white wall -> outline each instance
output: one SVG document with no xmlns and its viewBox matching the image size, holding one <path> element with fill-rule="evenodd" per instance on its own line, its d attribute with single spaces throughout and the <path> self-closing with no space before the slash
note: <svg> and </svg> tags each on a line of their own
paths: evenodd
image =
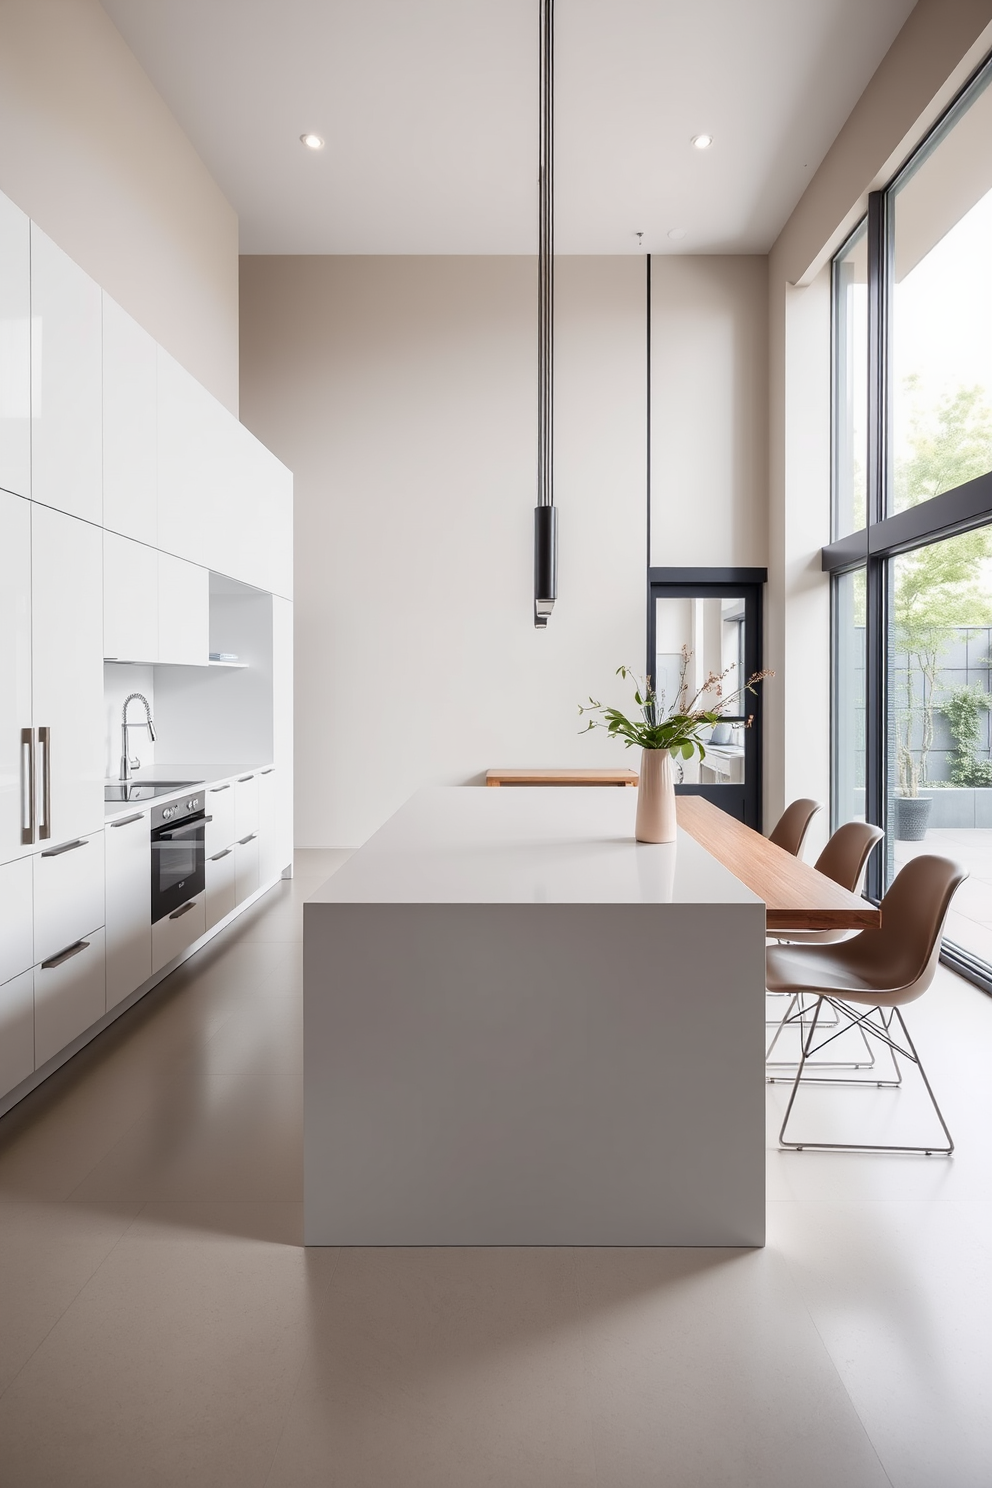
<svg viewBox="0 0 992 1488">
<path fill-rule="evenodd" d="M 235 213 L 97 0 L 4 0 L 0 7 L 0 188 L 161 344 L 234 413 L 238 407 L 238 225 Z"/>
<path fill-rule="evenodd" d="M 656 566 L 763 566 L 767 563 L 768 338 L 767 261 L 763 256 L 665 256 L 652 259 L 652 564 Z"/>
<path fill-rule="evenodd" d="M 560 534 L 560 596 L 547 633 L 534 632 L 532 616 L 532 540 L 536 458 L 536 276 L 534 260 L 519 258 L 339 258 L 243 258 L 242 263 L 242 414 L 247 425 L 294 470 L 296 499 L 297 846 L 359 844 L 422 783 L 478 781 L 488 766 L 627 764 L 630 758 L 605 738 L 578 738 L 577 703 L 591 692 L 617 697 L 612 675 L 620 662 L 642 663 L 644 644 L 645 484 L 645 267 L 643 259 L 562 259 L 558 266 L 556 449 Z"/>
</svg>

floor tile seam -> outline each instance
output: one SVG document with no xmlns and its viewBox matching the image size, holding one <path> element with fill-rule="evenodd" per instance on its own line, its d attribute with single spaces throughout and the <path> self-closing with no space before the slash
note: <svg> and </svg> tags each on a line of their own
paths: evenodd
<svg viewBox="0 0 992 1488">
<path fill-rule="evenodd" d="M 872 1436 L 865 1419 L 842 1373 L 838 1363 L 806 1299 L 802 1286 L 790 1260 L 785 1251 L 776 1247 L 775 1252 L 784 1264 L 798 1303 L 807 1317 L 841 1389 L 848 1400 L 886 1483 L 892 1488 L 896 1486 L 885 1465 L 879 1448 Z M 797 1205 L 808 1201 L 796 1200 Z"/>
<path fill-rule="evenodd" d="M 34 1358 L 47 1342 L 112 1255 L 133 1226 L 145 1206 L 142 1202 L 137 1208 L 125 1227 L 106 1253 L 80 1283 L 52 1323 L 25 1359 L 21 1366 L 0 1391 L 0 1402 L 30 1365 Z M 51 1201 L 58 1204 L 66 1201 Z"/>
</svg>

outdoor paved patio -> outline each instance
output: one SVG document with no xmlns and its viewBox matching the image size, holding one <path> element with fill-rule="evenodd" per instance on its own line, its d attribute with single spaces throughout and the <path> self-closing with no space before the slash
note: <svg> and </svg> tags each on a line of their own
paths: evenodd
<svg viewBox="0 0 992 1488">
<path fill-rule="evenodd" d="M 947 921 L 946 938 L 992 964 L 992 829 L 935 827 L 929 829 L 923 842 L 894 842 L 894 854 L 897 867 L 919 854 L 937 854 L 957 860 L 969 870 L 970 878 L 957 890 Z"/>
</svg>

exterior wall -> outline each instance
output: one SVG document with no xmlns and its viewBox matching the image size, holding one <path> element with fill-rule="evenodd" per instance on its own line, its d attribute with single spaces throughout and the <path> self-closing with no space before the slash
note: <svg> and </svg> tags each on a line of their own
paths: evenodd
<svg viewBox="0 0 992 1488">
<path fill-rule="evenodd" d="M 479 782 L 489 766 L 630 764 L 630 756 L 604 736 L 579 739 L 577 704 L 591 693 L 616 700 L 627 695 L 613 674 L 622 661 L 639 666 L 644 648 L 646 381 L 645 265 L 641 258 L 561 259 L 557 271 L 556 414 L 556 497 L 560 509 L 559 598 L 546 633 L 532 628 L 533 511 L 536 485 L 536 271 L 529 258 L 259 257 L 242 260 L 242 409 L 245 422 L 294 470 L 296 511 L 297 846 L 360 844 L 421 784 Z"/>
<path fill-rule="evenodd" d="M 163 346 L 234 413 L 238 410 L 238 227 L 236 215 L 97 0 L 5 0 L 0 7 L 0 187 Z"/>
</svg>

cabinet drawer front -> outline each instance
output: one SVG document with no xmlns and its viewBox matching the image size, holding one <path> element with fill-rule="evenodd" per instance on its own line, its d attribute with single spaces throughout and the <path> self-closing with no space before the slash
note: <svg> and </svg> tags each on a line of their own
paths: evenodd
<svg viewBox="0 0 992 1488">
<path fill-rule="evenodd" d="M 34 972 L 30 969 L 0 986 L 0 1095 L 4 1095 L 32 1073 L 34 1068 Z"/>
<path fill-rule="evenodd" d="M 233 848 L 220 849 L 221 855 L 213 858 L 208 855 L 205 866 L 206 892 L 206 928 L 210 928 L 235 909 L 237 901 L 235 867 L 235 852 Z"/>
<path fill-rule="evenodd" d="M 115 1006 L 150 976 L 152 971 L 150 887 L 151 859 L 149 812 L 143 812 L 135 819 L 125 818 L 118 823 L 109 823 L 105 830 L 106 890 L 107 1008 Z"/>
<path fill-rule="evenodd" d="M 40 962 L 56 954 L 97 926 L 104 925 L 104 861 L 103 832 L 49 848 L 33 856 L 34 892 L 34 962 Z"/>
<path fill-rule="evenodd" d="M 205 894 L 202 893 L 189 903 L 193 906 L 189 909 L 182 905 L 175 913 L 155 922 L 152 927 L 152 968 L 155 973 L 205 933 Z"/>
<path fill-rule="evenodd" d="M 38 1068 L 99 1019 L 105 1013 L 105 955 L 104 936 L 102 928 L 80 937 L 83 943 L 77 952 L 50 966 L 38 965 L 34 970 L 35 1022 L 35 1063 Z"/>
<path fill-rule="evenodd" d="M 253 774 L 239 779 L 235 783 L 235 838 L 240 839 L 258 830 L 258 781 L 256 776 Z"/>
<path fill-rule="evenodd" d="M 32 929 L 33 909 L 32 866 L 30 857 L 2 865 L 0 871 L 0 985 L 28 970 L 34 962 Z"/>
<path fill-rule="evenodd" d="M 207 858 L 232 845 L 236 838 L 235 813 L 235 785 L 229 782 L 207 788 L 205 799 L 208 819 L 205 836 Z"/>
<path fill-rule="evenodd" d="M 259 867 L 259 843 L 256 835 L 246 841 L 237 843 L 234 848 L 236 888 L 236 897 L 239 904 L 256 891 L 259 881 L 258 873 Z"/>
</svg>

